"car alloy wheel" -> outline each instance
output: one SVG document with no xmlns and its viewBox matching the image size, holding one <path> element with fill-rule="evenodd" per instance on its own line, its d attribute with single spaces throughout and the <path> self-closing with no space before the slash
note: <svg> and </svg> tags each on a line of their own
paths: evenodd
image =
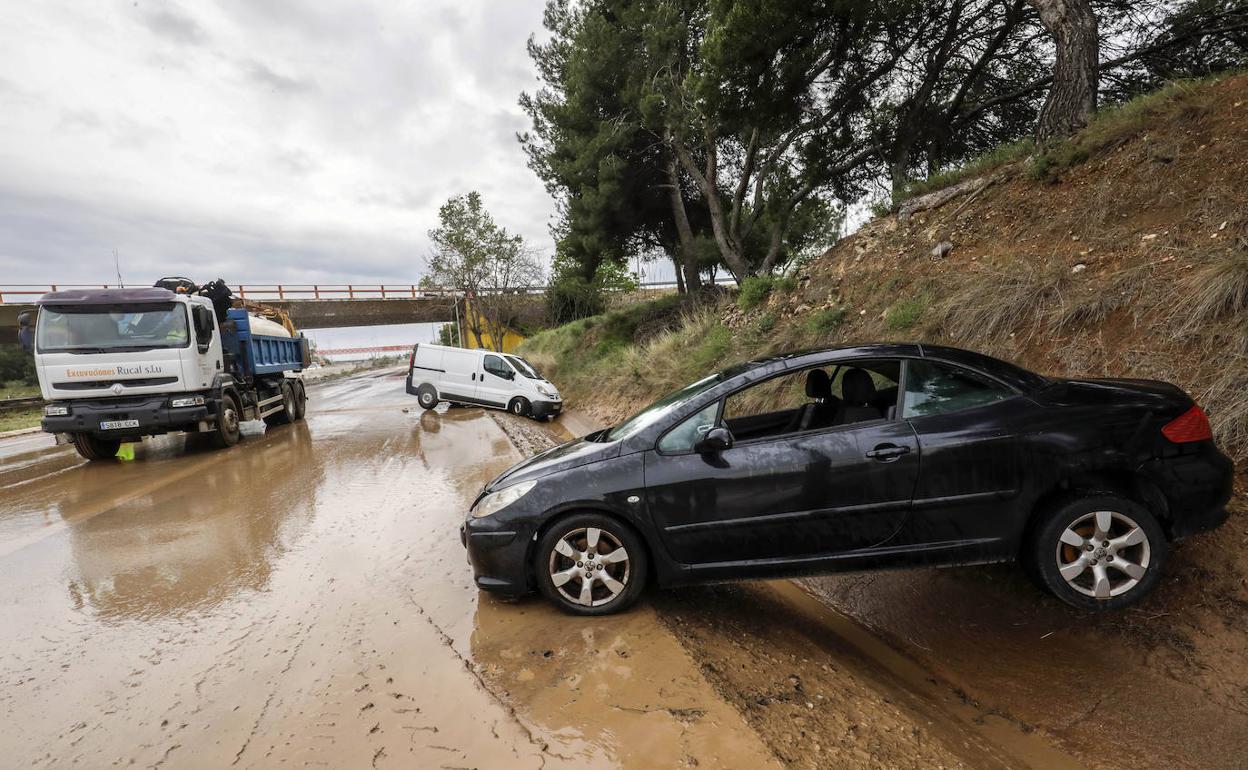
<svg viewBox="0 0 1248 770">
<path fill-rule="evenodd" d="M 586 607 L 600 607 L 615 601 L 627 588 L 632 572 L 629 554 L 619 537 L 607 530 L 594 527 L 573 529 L 556 541 L 549 557 L 549 573 L 551 582 L 559 593 L 569 602 Z"/>
<path fill-rule="evenodd" d="M 1062 531 L 1055 553 L 1059 573 L 1073 591 L 1095 599 L 1107 599 L 1125 594 L 1137 586 L 1147 573 L 1152 559 L 1152 550 L 1146 530 L 1131 517 L 1118 511 L 1098 510 L 1081 515 Z"/>
</svg>

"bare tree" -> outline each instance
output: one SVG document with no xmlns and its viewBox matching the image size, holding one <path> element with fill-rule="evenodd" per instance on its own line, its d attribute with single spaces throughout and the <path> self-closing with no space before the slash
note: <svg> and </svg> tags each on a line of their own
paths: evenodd
<svg viewBox="0 0 1248 770">
<path fill-rule="evenodd" d="M 1054 40 L 1055 56 L 1052 84 L 1037 123 L 1037 142 L 1041 144 L 1066 137 L 1086 126 L 1096 109 L 1099 77 L 1099 58 L 1100 44 L 1097 18 L 1090 0 L 1027 0 L 1038 11 L 1042 23 Z"/>
</svg>

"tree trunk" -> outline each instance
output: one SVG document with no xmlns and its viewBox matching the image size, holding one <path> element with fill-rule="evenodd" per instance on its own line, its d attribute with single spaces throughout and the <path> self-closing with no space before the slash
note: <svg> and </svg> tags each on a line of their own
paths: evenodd
<svg viewBox="0 0 1248 770">
<path fill-rule="evenodd" d="M 696 246 L 691 226 L 687 214 L 680 182 L 678 161 L 673 153 L 668 156 L 667 171 L 669 182 L 669 199 L 680 244 L 680 260 L 676 267 L 678 287 L 682 284 L 681 275 L 683 271 L 683 285 L 682 292 L 696 293 L 701 287 L 697 261 Z"/>
<path fill-rule="evenodd" d="M 683 275 L 683 265 L 678 257 L 672 257 L 677 290 L 678 294 L 685 294 L 687 290 Z"/>
<path fill-rule="evenodd" d="M 1037 142 L 1042 145 L 1069 136 L 1087 125 L 1096 108 L 1099 79 L 1099 36 L 1097 19 L 1090 0 L 1027 0 L 1038 10 L 1042 24 L 1054 39 L 1055 57 L 1053 82 L 1038 120 L 1036 134 Z"/>
</svg>

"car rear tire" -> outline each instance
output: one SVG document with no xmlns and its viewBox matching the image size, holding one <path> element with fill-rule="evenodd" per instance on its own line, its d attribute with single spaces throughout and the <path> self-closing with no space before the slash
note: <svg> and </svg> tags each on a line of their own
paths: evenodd
<svg viewBox="0 0 1248 770">
<path fill-rule="evenodd" d="M 539 541 L 534 556 L 534 569 L 540 591 L 561 610 L 570 614 L 589 616 L 601 616 L 625 610 L 637 600 L 644 589 L 648 568 L 647 552 L 641 539 L 632 528 L 610 517 L 593 513 L 573 515 L 558 521 L 550 527 Z"/>
<path fill-rule="evenodd" d="M 122 442 L 118 440 L 101 438 L 88 433 L 74 433 L 72 440 L 76 451 L 85 459 L 89 461 L 102 461 L 115 458 L 120 448 Z"/>
<path fill-rule="evenodd" d="M 222 396 L 215 422 L 215 426 L 212 434 L 212 443 L 218 448 L 223 449 L 237 444 L 241 439 L 241 408 L 234 394 L 227 393 Z"/>
<path fill-rule="evenodd" d="M 1155 517 L 1139 503 L 1111 494 L 1094 494 L 1066 501 L 1053 509 L 1034 529 L 1025 555 L 1030 572 L 1039 584 L 1065 603 L 1083 610 L 1104 611 L 1126 607 L 1145 597 L 1157 584 L 1168 553 L 1168 545 L 1163 529 Z"/>
<path fill-rule="evenodd" d="M 426 383 L 419 386 L 417 394 L 418 402 L 421 407 L 427 410 L 435 409 L 439 401 L 437 392 L 432 385 Z"/>
<path fill-rule="evenodd" d="M 518 416 L 531 416 L 531 406 L 529 401 L 523 397 L 517 397 L 512 399 L 508 407 L 510 412 Z"/>
</svg>

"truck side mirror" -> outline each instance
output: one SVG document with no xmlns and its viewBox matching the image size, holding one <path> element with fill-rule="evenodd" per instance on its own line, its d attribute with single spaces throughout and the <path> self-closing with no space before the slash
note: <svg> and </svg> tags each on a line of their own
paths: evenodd
<svg viewBox="0 0 1248 770">
<path fill-rule="evenodd" d="M 214 333 L 214 317 L 212 311 L 201 305 L 194 305 L 192 313 L 198 346 L 199 353 L 208 352 Z"/>
</svg>

